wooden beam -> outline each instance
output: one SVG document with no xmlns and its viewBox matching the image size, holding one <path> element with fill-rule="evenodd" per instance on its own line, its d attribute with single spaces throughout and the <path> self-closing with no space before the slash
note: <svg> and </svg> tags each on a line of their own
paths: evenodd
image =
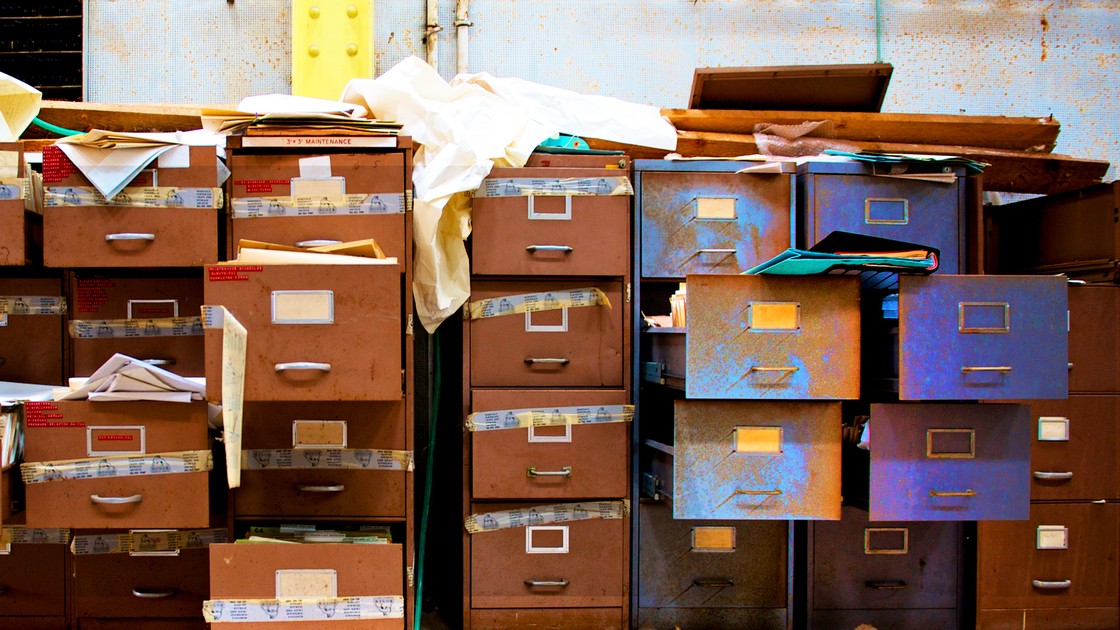
<svg viewBox="0 0 1120 630">
<path fill-rule="evenodd" d="M 113 131 L 160 132 L 197 129 L 201 127 L 201 105 L 146 104 L 112 104 L 58 101 L 43 101 L 38 117 L 43 121 L 64 128 L 84 132 L 94 129 Z M 57 136 L 33 125 L 24 133 L 23 138 L 52 138 Z"/>
<path fill-rule="evenodd" d="M 1051 117 L 958 116 L 954 115 L 870 113 L 761 111 L 662 109 L 677 130 L 740 134 L 751 134 L 756 124 L 764 123 L 796 125 L 806 121 L 831 120 L 836 139 L 879 142 L 984 147 L 1009 150 L 1053 151 L 1060 129 L 1060 123 Z"/>
</svg>

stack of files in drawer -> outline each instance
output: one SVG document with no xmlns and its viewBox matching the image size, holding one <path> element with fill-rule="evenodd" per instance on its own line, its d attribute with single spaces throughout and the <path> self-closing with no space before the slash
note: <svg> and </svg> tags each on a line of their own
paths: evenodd
<svg viewBox="0 0 1120 630">
<path fill-rule="evenodd" d="M 628 624 L 630 548 L 629 492 L 630 398 L 630 206 L 632 191 L 625 155 L 554 155 L 535 153 L 523 169 L 495 169 L 473 198 L 472 293 L 464 324 L 464 415 L 468 430 L 464 445 L 469 471 L 464 484 L 464 594 L 463 627 L 477 630 L 552 626 L 623 628 Z"/>
</svg>

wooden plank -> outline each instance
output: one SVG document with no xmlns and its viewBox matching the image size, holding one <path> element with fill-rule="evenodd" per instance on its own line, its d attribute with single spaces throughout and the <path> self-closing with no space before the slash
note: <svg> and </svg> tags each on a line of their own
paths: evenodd
<svg viewBox="0 0 1120 630">
<path fill-rule="evenodd" d="M 114 104 L 54 101 L 43 100 L 39 116 L 40 120 L 64 128 L 83 132 L 95 129 L 114 131 L 134 131 L 138 132 L 190 130 L 201 128 L 201 105 L 149 104 Z M 24 138 L 48 138 L 57 136 L 33 125 L 24 134 Z"/>
<path fill-rule="evenodd" d="M 742 134 L 750 134 L 757 123 L 795 125 L 807 121 L 831 120 L 836 139 L 914 144 L 952 145 L 1049 152 L 1053 149 L 1060 130 L 1060 123 L 1051 117 L 962 116 L 954 115 L 877 113 L 701 110 L 662 109 L 662 114 L 668 117 L 677 130 Z"/>
</svg>

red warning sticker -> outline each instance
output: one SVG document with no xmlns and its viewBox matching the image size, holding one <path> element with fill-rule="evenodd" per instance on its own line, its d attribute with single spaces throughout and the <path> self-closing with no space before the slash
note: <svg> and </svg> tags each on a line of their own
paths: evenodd
<svg viewBox="0 0 1120 630">
<path fill-rule="evenodd" d="M 25 416 L 27 428 L 49 428 L 72 427 L 80 428 L 85 427 L 85 422 L 64 422 L 64 415 L 58 409 L 58 405 L 51 402 L 27 402 L 25 406 Z"/>
<path fill-rule="evenodd" d="M 226 281 L 244 281 L 248 280 L 248 276 L 242 274 L 250 272 L 259 272 L 263 271 L 263 266 L 249 266 L 224 265 L 208 267 L 208 279 L 215 282 Z"/>
</svg>

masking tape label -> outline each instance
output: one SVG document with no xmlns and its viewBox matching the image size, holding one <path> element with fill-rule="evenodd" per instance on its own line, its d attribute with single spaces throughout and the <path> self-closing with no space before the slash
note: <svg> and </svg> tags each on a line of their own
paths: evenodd
<svg viewBox="0 0 1120 630">
<path fill-rule="evenodd" d="M 50 315 L 65 314 L 67 310 L 67 303 L 65 297 L 45 296 L 0 296 L 0 314 L 23 315 Z"/>
<path fill-rule="evenodd" d="M 0 200 L 5 200 L 20 199 L 24 200 L 28 199 L 31 187 L 29 179 L 25 178 L 6 178 L 0 178 Z"/>
<path fill-rule="evenodd" d="M 22 479 L 26 484 L 75 479 L 94 479 L 110 477 L 129 477 L 133 476 L 188 473 L 210 471 L 213 467 L 212 451 L 208 450 L 198 450 L 131 456 L 117 456 L 26 463 L 20 465 Z"/>
<path fill-rule="evenodd" d="M 104 197 L 95 187 L 49 187 L 44 190 L 45 207 L 111 206 L 116 207 L 153 207 L 207 209 L 221 209 L 224 204 L 224 197 L 222 188 L 136 187 L 126 187 L 111 200 Z"/>
<path fill-rule="evenodd" d="M 286 196 L 282 197 L 254 197 L 236 198 L 232 200 L 234 218 L 259 218 L 278 217 L 389 214 L 404 213 L 406 206 L 404 193 L 385 193 L 383 194 L 356 194 L 303 197 Z"/>
<path fill-rule="evenodd" d="M 331 621 L 404 618 L 404 598 L 400 596 L 353 597 L 322 599 L 243 599 L 207 600 L 203 602 L 203 615 L 207 623 L 240 622 Z"/>
<path fill-rule="evenodd" d="M 172 318 L 95 320 L 70 320 L 69 325 L 69 335 L 75 339 L 110 338 L 180 337 L 191 336 L 200 336 L 205 334 L 202 317 L 176 317 Z"/>
<path fill-rule="evenodd" d="M 529 294 L 513 295 L 487 299 L 469 303 L 470 320 L 532 312 L 602 305 L 611 308 L 608 298 L 599 288 L 591 287 L 569 290 Z"/>
<path fill-rule="evenodd" d="M 535 427 L 628 422 L 632 421 L 634 416 L 634 405 L 609 405 L 607 406 L 575 407 L 565 407 L 549 409 L 518 409 L 482 412 L 470 414 L 467 419 L 466 431 L 484 431 Z"/>
<path fill-rule="evenodd" d="M 22 526 L 4 526 L 0 538 L 0 545 L 5 544 L 65 544 L 71 541 L 71 530 L 67 528 L 29 528 Z"/>
<path fill-rule="evenodd" d="M 586 502 L 540 506 L 523 510 L 513 510 L 471 515 L 465 520 L 465 527 L 470 534 L 509 528 L 514 528 L 553 523 L 593 519 L 620 519 L 630 515 L 630 502 L 626 500 L 616 501 Z"/>
<path fill-rule="evenodd" d="M 274 449 L 270 450 L 242 450 L 241 468 L 245 470 L 318 469 L 357 469 L 414 471 L 413 453 L 408 451 L 352 449 Z"/>
<path fill-rule="evenodd" d="M 71 552 L 77 555 L 143 552 L 162 552 L 205 548 L 210 545 L 229 542 L 227 529 L 214 529 L 135 532 L 120 534 L 108 534 L 75 536 L 70 546 Z"/>
<path fill-rule="evenodd" d="M 594 177 L 590 178 L 519 178 L 511 179 L 489 178 L 483 181 L 483 185 L 474 194 L 474 198 L 489 197 L 552 196 L 610 196 L 633 195 L 634 191 L 628 177 Z"/>
</svg>

